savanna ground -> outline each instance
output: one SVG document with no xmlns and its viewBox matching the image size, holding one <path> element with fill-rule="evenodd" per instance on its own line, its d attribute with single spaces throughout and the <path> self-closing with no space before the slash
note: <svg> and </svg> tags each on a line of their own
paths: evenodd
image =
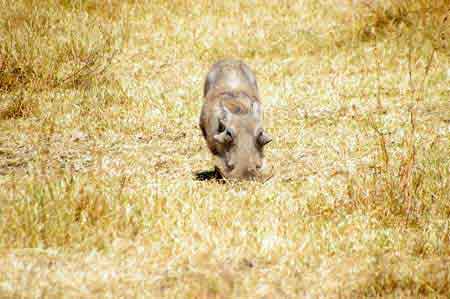
<svg viewBox="0 0 450 299">
<path fill-rule="evenodd" d="M 450 297 L 450 21 L 448 0 L 422 1 L 301 1 L 295 2 L 245 1 L 223 4 L 200 1 L 138 1 L 0 0 L 0 299 L 12 298 L 395 298 Z M 265 126 L 274 139 L 265 152 L 273 175 L 265 182 L 238 182 L 196 181 L 194 173 L 214 168 L 198 126 L 204 76 L 212 63 L 226 56 L 245 60 L 257 74 L 265 112 Z"/>
</svg>

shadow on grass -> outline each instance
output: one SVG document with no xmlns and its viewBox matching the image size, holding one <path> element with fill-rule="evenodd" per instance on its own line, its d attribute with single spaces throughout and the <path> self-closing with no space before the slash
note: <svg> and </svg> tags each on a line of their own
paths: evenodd
<svg viewBox="0 0 450 299">
<path fill-rule="evenodd" d="M 200 181 L 215 181 L 223 183 L 226 182 L 216 167 L 214 170 L 200 171 L 194 173 L 195 179 L 195 180 Z"/>
</svg>

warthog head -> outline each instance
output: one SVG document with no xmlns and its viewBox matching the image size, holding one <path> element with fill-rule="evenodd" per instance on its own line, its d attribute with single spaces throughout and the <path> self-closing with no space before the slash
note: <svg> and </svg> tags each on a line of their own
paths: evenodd
<svg viewBox="0 0 450 299">
<path fill-rule="evenodd" d="M 247 113 L 236 114 L 231 112 L 227 107 L 222 104 L 218 106 L 217 116 L 218 124 L 216 134 L 212 137 L 216 143 L 217 159 L 217 166 L 224 177 L 229 178 L 247 179 L 260 176 L 264 165 L 263 148 L 267 144 L 272 140 L 264 131 L 262 127 L 260 105 L 254 101 L 249 112 Z"/>
</svg>

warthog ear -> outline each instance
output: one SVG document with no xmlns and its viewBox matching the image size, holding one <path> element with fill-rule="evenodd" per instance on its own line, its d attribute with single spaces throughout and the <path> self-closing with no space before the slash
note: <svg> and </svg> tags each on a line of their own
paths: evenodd
<svg viewBox="0 0 450 299">
<path fill-rule="evenodd" d="M 263 131 L 258 135 L 257 140 L 257 142 L 262 146 L 263 146 L 271 142 L 272 140 L 272 138 Z"/>
<path fill-rule="evenodd" d="M 218 107 L 217 106 L 216 114 L 218 125 L 217 129 L 219 133 L 213 136 L 214 140 L 222 144 L 229 143 L 233 140 L 233 133 L 230 129 L 226 127 L 226 123 L 231 120 L 232 114 L 223 104 L 224 103 L 220 103 Z"/>
<path fill-rule="evenodd" d="M 218 142 L 223 144 L 227 143 L 231 143 L 233 139 L 233 135 L 231 130 L 226 128 L 224 131 L 218 134 L 214 135 L 214 140 Z"/>
</svg>

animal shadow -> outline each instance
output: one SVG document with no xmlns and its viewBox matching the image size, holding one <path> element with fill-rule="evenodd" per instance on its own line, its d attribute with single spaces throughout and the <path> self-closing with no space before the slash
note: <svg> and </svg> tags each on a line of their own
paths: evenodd
<svg viewBox="0 0 450 299">
<path fill-rule="evenodd" d="M 220 173 L 217 168 L 214 168 L 214 170 L 200 171 L 194 173 L 195 180 L 200 181 L 217 181 L 222 183 L 224 182 L 224 178 L 223 177 Z"/>
</svg>

